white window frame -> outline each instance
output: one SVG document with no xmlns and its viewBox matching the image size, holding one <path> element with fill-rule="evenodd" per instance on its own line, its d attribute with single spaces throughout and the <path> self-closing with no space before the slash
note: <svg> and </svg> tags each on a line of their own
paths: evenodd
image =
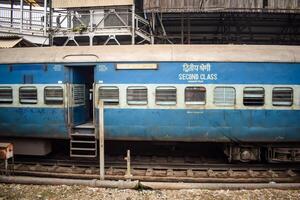
<svg viewBox="0 0 300 200">
<path fill-rule="evenodd" d="M 187 86 L 186 88 L 185 86 L 184 93 L 184 98 L 185 104 L 190 105 L 205 105 L 206 103 L 206 95 L 207 91 L 205 87 L 201 86 Z M 203 90 L 199 90 L 201 93 L 204 92 L 204 97 L 204 101 L 194 101 L 196 100 L 191 101 L 187 101 L 186 98 L 187 89 L 190 89 L 188 88 L 193 88 L 204 89 L 204 91 Z"/>
<path fill-rule="evenodd" d="M 287 106 L 289 107 L 293 105 L 294 93 L 293 88 L 289 87 L 274 87 L 272 90 L 272 105 L 275 106 Z M 280 90 L 284 91 L 282 90 L 289 90 L 291 93 L 291 98 L 289 102 L 285 101 L 286 102 L 278 102 L 274 101 L 274 91 L 276 91 L 276 90 L 280 91 Z"/>
<path fill-rule="evenodd" d="M 47 105 L 60 105 L 64 104 L 64 92 L 63 87 L 59 86 L 47 86 L 45 87 L 44 88 L 44 103 Z M 47 90 L 52 90 L 50 89 L 55 90 L 61 90 L 62 92 L 62 96 L 60 97 L 48 97 L 46 91 Z M 48 103 L 50 102 L 58 102 L 56 103 Z"/>
<path fill-rule="evenodd" d="M 33 86 L 22 86 L 20 87 L 19 88 L 19 100 L 20 104 L 37 104 L 38 102 L 38 91 L 37 87 Z M 36 99 L 34 100 L 22 99 L 21 96 L 22 90 L 33 90 L 33 88 L 36 92 Z"/>
<path fill-rule="evenodd" d="M 120 91 L 118 87 L 116 86 L 100 86 L 98 89 L 98 98 L 102 100 L 104 104 L 109 105 L 119 105 L 120 101 Z M 102 90 L 117 90 L 117 92 L 118 94 L 116 99 L 108 98 L 100 98 L 100 91 Z"/>
<path fill-rule="evenodd" d="M 159 86 L 155 88 L 155 103 L 158 105 L 176 105 L 177 103 L 177 88 L 173 86 Z M 157 97 L 157 90 L 175 90 L 175 101 L 159 101 Z"/>
<path fill-rule="evenodd" d="M 234 87 L 226 86 L 218 86 L 214 88 L 213 99 L 213 103 L 217 106 L 235 106 L 236 104 L 236 89 Z M 230 93 L 234 92 L 233 93 L 233 94 L 230 99 L 228 96 L 230 94 L 227 94 L 229 89 L 231 90 Z M 221 90 L 222 91 L 217 91 L 220 93 L 216 94 L 217 90 Z M 220 96 L 216 96 L 218 95 L 222 95 Z M 227 100 L 229 99 L 230 101 Z"/>
<path fill-rule="evenodd" d="M 13 88 L 9 86 L 0 86 L 0 90 L 4 91 L 5 90 L 9 91 L 11 95 L 11 98 L 7 99 L 9 98 L 6 98 L 0 99 L 0 104 L 12 104 L 13 102 Z"/>
<path fill-rule="evenodd" d="M 128 86 L 126 89 L 126 96 L 127 104 L 130 105 L 147 105 L 148 103 L 148 88 L 145 86 Z M 146 90 L 146 100 L 137 100 L 139 101 L 135 100 L 129 100 L 128 97 L 128 91 L 131 90 Z"/>
<path fill-rule="evenodd" d="M 247 106 L 252 107 L 260 107 L 265 105 L 266 103 L 266 98 L 265 100 L 266 95 L 265 92 L 265 88 L 263 87 L 246 87 L 244 88 L 243 89 L 243 105 L 249 107 Z M 246 90 L 251 91 L 251 90 L 253 91 L 257 90 L 256 91 L 260 90 L 263 91 L 263 104 L 255 105 L 250 105 L 252 104 L 245 105 L 245 91 L 248 91 Z M 252 97 L 258 96 L 259 98 L 259 95 L 257 94 L 252 94 Z M 246 94 L 248 95 L 248 99 L 250 95 L 251 98 L 251 94 Z"/>
</svg>

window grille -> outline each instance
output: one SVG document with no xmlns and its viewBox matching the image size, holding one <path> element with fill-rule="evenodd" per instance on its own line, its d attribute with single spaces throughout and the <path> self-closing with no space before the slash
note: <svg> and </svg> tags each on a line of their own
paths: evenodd
<svg viewBox="0 0 300 200">
<path fill-rule="evenodd" d="M 85 86 L 83 85 L 74 85 L 73 88 L 73 101 L 75 105 L 78 105 L 85 104 Z"/>
<path fill-rule="evenodd" d="M 260 87 L 248 87 L 244 88 L 243 100 L 243 104 L 246 106 L 263 106 L 264 104 L 265 93 L 264 88 Z"/>
<path fill-rule="evenodd" d="M 13 101 L 13 91 L 11 87 L 0 87 L 0 104 L 11 104 Z"/>
<path fill-rule="evenodd" d="M 226 106 L 231 106 L 235 105 L 235 100 L 236 96 L 235 89 L 232 87 L 216 87 L 214 90 L 214 103 L 215 105 Z"/>
<path fill-rule="evenodd" d="M 140 86 L 142 87 L 128 87 L 127 90 L 127 103 L 131 105 L 146 105 L 148 101 L 147 89 L 148 88 Z"/>
<path fill-rule="evenodd" d="M 161 105 L 176 105 L 177 99 L 177 91 L 175 87 L 157 87 L 156 90 L 156 104 Z"/>
<path fill-rule="evenodd" d="M 185 90 L 185 100 L 186 104 L 202 104 L 204 105 L 206 101 L 206 89 L 203 87 L 186 87 Z"/>
<path fill-rule="evenodd" d="M 36 104 L 38 100 L 37 97 L 37 88 L 32 86 L 23 86 L 25 87 L 20 87 L 19 90 L 19 100 L 21 104 Z"/>
<path fill-rule="evenodd" d="M 99 99 L 103 100 L 104 104 L 107 105 L 118 105 L 119 103 L 119 89 L 118 87 L 110 86 L 104 86 L 99 88 Z"/>
<path fill-rule="evenodd" d="M 274 89 L 273 87 L 272 97 L 272 101 L 274 106 L 291 106 L 293 103 L 293 90 L 292 88 L 282 87 L 275 87 Z"/>
<path fill-rule="evenodd" d="M 52 105 L 56 105 L 63 104 L 63 88 L 58 86 L 46 86 L 44 90 L 44 98 L 45 104 Z"/>
</svg>

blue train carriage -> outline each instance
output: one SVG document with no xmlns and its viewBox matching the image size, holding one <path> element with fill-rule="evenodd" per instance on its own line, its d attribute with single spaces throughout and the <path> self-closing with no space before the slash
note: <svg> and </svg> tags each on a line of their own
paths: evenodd
<svg viewBox="0 0 300 200">
<path fill-rule="evenodd" d="M 0 51 L 1 74 L 8 78 L 0 82 L 5 87 L 18 87 L 10 93 L 14 101 L 1 103 L 0 114 L 1 118 L 0 127 L 0 136 L 29 138 L 30 137 L 45 141 L 59 138 L 72 140 L 72 135 L 82 129 L 89 129 L 97 136 L 98 123 L 98 100 L 103 99 L 105 110 L 104 115 L 105 139 L 110 140 L 211 142 L 224 144 L 224 151 L 230 160 L 248 161 L 260 159 L 261 154 L 265 152 L 268 161 L 300 161 L 300 127 L 299 123 L 300 115 L 300 47 L 292 46 L 219 45 L 195 45 L 191 46 L 179 45 L 156 45 L 154 46 L 115 46 L 93 47 L 62 47 L 4 50 Z M 42 101 L 34 105 L 23 105 L 19 102 L 20 95 L 18 86 L 26 86 L 25 77 L 29 72 L 39 76 L 30 83 L 35 85 L 52 83 L 54 87 L 62 87 L 63 103 L 59 105 L 47 105 L 45 86 L 37 96 Z M 41 117 L 15 123 L 19 116 L 30 115 L 34 107 Z M 7 119 L 5 108 L 14 110 L 18 103 L 20 112 L 11 113 L 11 120 Z M 30 131 L 30 124 L 40 126 L 41 130 Z M 73 87 L 78 85 L 82 88 L 76 96 Z M 59 117 L 49 114 L 52 108 Z M 33 66 L 40 66 L 39 70 L 29 69 Z M 74 103 L 75 99 L 81 99 L 79 104 Z M 22 59 L 16 55 L 25 55 Z M 22 70 L 16 70 L 19 64 Z M 14 126 L 21 130 L 17 132 Z"/>
<path fill-rule="evenodd" d="M 85 123 L 88 118 L 85 92 L 86 88 L 84 77 L 87 72 L 82 68 L 74 68 L 46 61 L 38 64 L 34 63 L 21 63 L 17 64 L 13 62 L 8 64 L 1 64 L 0 71 L 0 132 L 1 140 L 15 143 L 15 154 L 45 155 L 51 152 L 53 140 L 69 139 L 69 134 L 74 126 Z"/>
</svg>

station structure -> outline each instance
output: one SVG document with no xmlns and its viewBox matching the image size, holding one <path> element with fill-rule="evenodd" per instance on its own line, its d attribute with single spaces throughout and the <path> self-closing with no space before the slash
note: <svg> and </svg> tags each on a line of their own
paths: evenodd
<svg viewBox="0 0 300 200">
<path fill-rule="evenodd" d="M 277 44 L 300 45 L 300 0 L 294 0 L 178 0 L 0 0 L 0 40 L 5 36 L 19 37 L 37 46 L 46 46 L 50 45 L 61 46 L 103 45 L 112 44 L 120 45 L 125 44 Z"/>
</svg>

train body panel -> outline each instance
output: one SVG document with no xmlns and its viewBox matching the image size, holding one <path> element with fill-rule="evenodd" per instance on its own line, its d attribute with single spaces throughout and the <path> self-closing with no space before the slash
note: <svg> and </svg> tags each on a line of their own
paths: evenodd
<svg viewBox="0 0 300 200">
<path fill-rule="evenodd" d="M 185 48 L 186 52 L 180 50 L 181 46 L 172 47 L 170 51 L 164 46 L 159 51 L 147 52 L 154 55 L 166 51 L 165 55 L 152 56 L 147 54 L 144 59 L 139 52 L 135 55 L 131 55 L 129 47 L 127 53 L 122 46 L 122 51 L 113 56 L 113 51 L 103 52 L 103 56 L 94 48 L 89 52 L 89 48 L 78 49 L 71 47 L 69 52 L 65 49 L 66 53 L 60 54 L 65 48 L 50 48 L 49 55 L 53 56 L 47 61 L 47 56 L 43 54 L 37 59 L 39 63 L 30 58 L 28 62 L 16 58 L 16 64 L 11 60 L 17 56 L 11 55 L 4 59 L 3 53 L 0 58 L 0 88 L 6 91 L 5 95 L 11 95 L 11 100 L 0 104 L 0 136 L 50 138 L 69 138 L 70 130 L 77 125 L 93 120 L 97 133 L 98 125 L 98 105 L 99 98 L 105 102 L 105 125 L 106 139 L 117 140 L 195 141 L 230 142 L 300 142 L 300 60 L 296 53 L 299 48 L 285 47 L 259 47 L 257 51 L 251 45 L 249 55 L 239 54 L 238 47 L 232 47 L 230 53 L 214 52 L 198 55 L 190 50 L 198 47 Z M 25 91 L 25 103 L 21 103 L 21 87 L 33 91 L 34 97 L 27 98 Z M 263 49 L 271 54 L 259 56 Z M 247 47 L 241 47 L 242 52 L 247 52 Z M 52 90 L 47 97 L 46 89 Z M 25 48 L 21 55 L 27 55 Z M 284 91 L 284 99 L 279 95 Z M 178 51 L 182 55 L 173 55 Z M 92 54 L 95 58 L 88 60 Z M 112 47 L 116 52 L 118 47 Z M 121 55 L 119 60 L 115 55 Z M 287 57 L 281 56 L 280 51 Z M 272 48 L 276 53 L 272 54 Z"/>
<path fill-rule="evenodd" d="M 0 108 L 0 120 L 1 118 L 0 127 L 1 132 L 0 136 L 14 137 L 47 138 L 51 138 L 64 139 L 68 138 L 68 130 L 65 121 L 65 110 L 58 108 L 29 108 L 18 107 L 14 108 Z"/>
<path fill-rule="evenodd" d="M 300 115 L 300 110 L 295 111 L 285 110 L 272 111 L 272 110 L 208 110 L 195 110 L 175 109 L 171 110 L 151 109 L 105 109 L 105 135 L 107 139 L 118 140 L 128 140 L 128 138 L 135 140 L 164 141 L 211 142 L 289 142 L 300 141 L 300 127 L 299 123 Z"/>
</svg>

